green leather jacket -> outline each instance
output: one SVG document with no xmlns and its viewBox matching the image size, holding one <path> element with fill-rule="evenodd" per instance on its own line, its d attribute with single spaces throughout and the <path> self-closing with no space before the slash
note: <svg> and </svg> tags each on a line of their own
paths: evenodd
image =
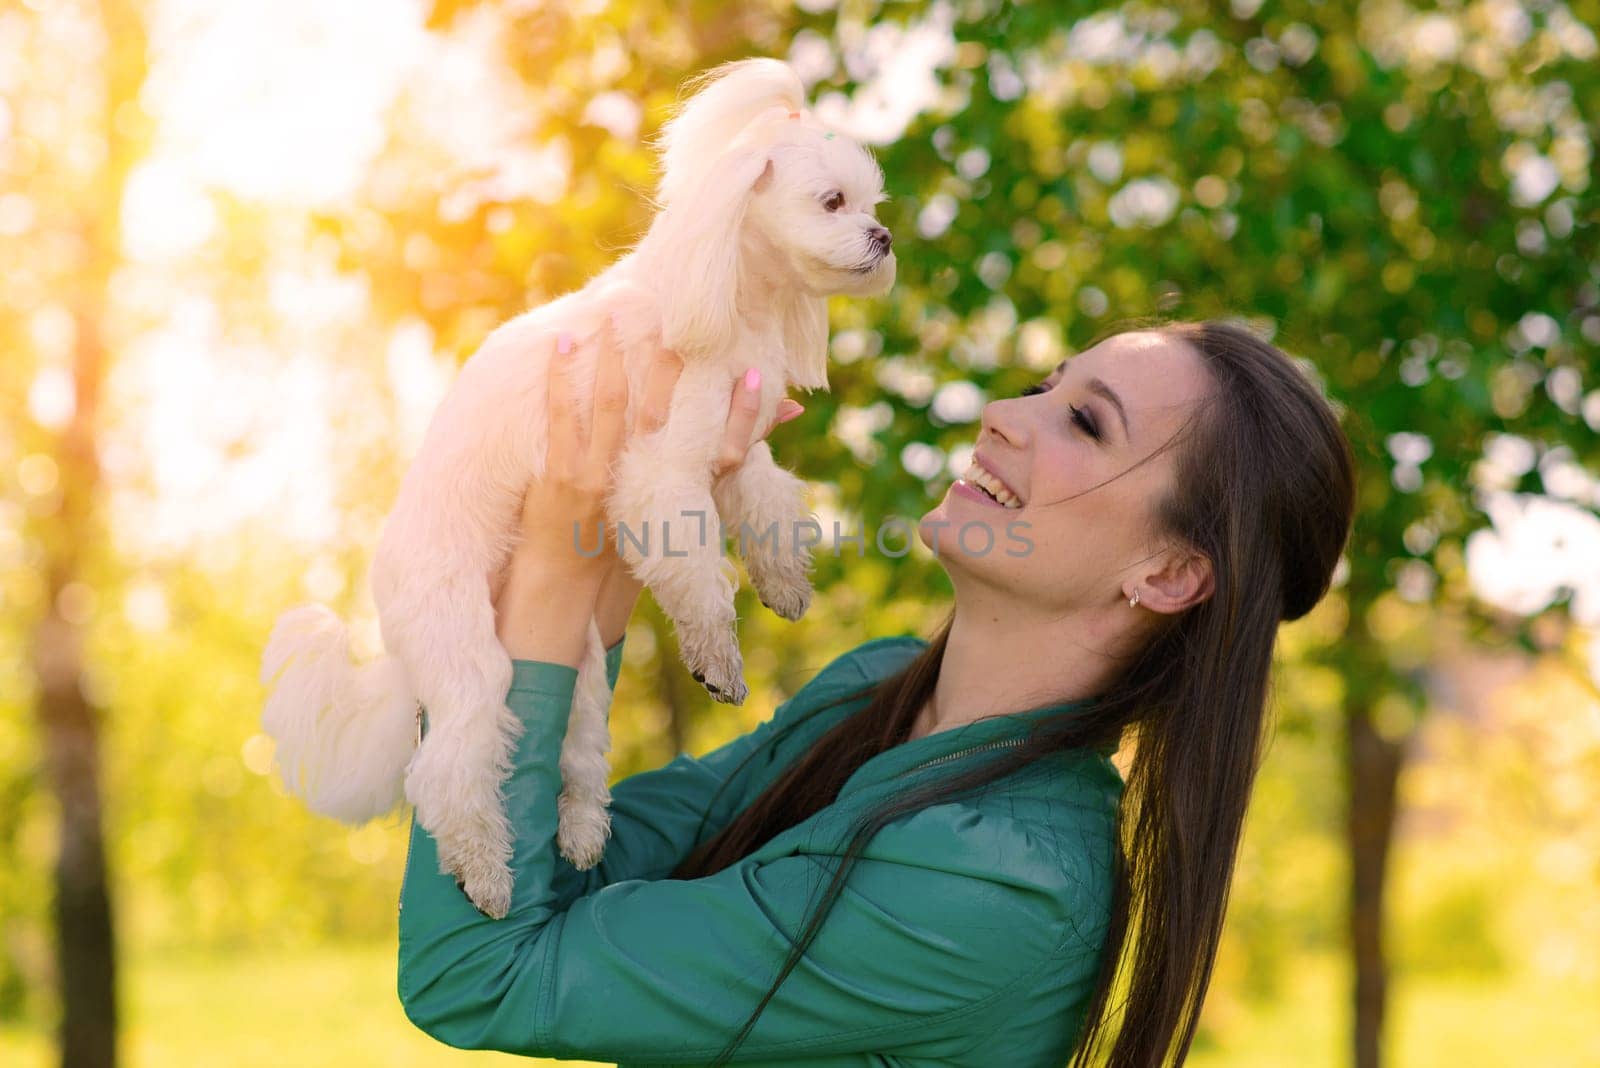
<svg viewBox="0 0 1600 1068">
<path fill-rule="evenodd" d="M 832 661 L 760 727 L 701 758 L 682 754 L 660 769 L 633 775 L 612 788 L 612 835 L 600 864 L 580 873 L 556 849 L 558 760 L 578 672 L 570 666 L 516 660 L 507 704 L 526 725 L 505 790 L 513 826 L 515 887 L 510 913 L 498 922 L 482 915 L 438 865 L 436 841 L 414 821 L 400 900 L 398 992 L 409 1020 L 454 1047 L 637 1065 L 706 1065 L 721 1051 L 765 994 L 837 863 L 851 818 L 902 789 L 1020 735 L 1032 721 L 1076 707 L 1065 703 L 982 720 L 903 743 L 866 761 L 847 782 L 834 803 L 716 875 L 691 881 L 665 878 L 694 845 L 702 814 L 726 781 L 707 823 L 706 838 L 720 829 L 836 721 L 861 709 L 864 698 L 807 717 L 821 703 L 896 671 L 926 644 L 911 636 L 870 640 Z M 892 822 L 875 834 L 804 958 L 788 975 L 733 1058 L 740 1064 L 827 1066 L 905 1065 L 1060 1066 L 1066 1062 L 1090 994 L 1108 922 L 1115 815 L 1123 783 L 1106 750 L 1059 754 L 993 785 L 981 798 L 933 806 Z M 620 665 L 621 641 L 606 654 L 613 685 Z"/>
</svg>

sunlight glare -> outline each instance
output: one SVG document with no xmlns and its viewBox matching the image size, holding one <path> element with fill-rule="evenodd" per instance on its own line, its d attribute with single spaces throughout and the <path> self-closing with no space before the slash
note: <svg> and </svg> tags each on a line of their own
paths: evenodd
<svg viewBox="0 0 1600 1068">
<path fill-rule="evenodd" d="M 925 19 L 903 26 L 894 22 L 881 22 L 868 29 L 846 33 L 842 26 L 840 35 L 845 65 L 861 83 L 853 98 L 833 90 L 818 97 L 813 110 L 820 122 L 867 144 L 887 144 L 899 138 L 914 119 L 937 102 L 941 91 L 935 71 L 955 60 L 954 8 L 946 3 L 934 3 Z"/>
<path fill-rule="evenodd" d="M 311 0 L 279 0 L 271 4 L 201 0 L 164 0 L 152 34 L 154 61 L 143 103 L 160 123 L 162 148 L 198 182 L 219 185 L 248 198 L 317 204 L 341 197 L 354 188 L 386 136 L 381 119 L 419 57 L 427 39 L 421 0 L 343 0 L 335 5 Z"/>
<path fill-rule="evenodd" d="M 323 361 L 304 354 L 284 358 L 224 338 L 216 308 L 208 299 L 192 298 L 181 305 L 170 324 L 141 338 L 118 368 L 111 387 L 121 396 L 120 410 L 137 414 L 107 435 L 131 437 L 132 453 L 144 459 L 147 494 L 130 487 L 117 494 L 112 531 L 122 550 L 138 555 L 178 552 L 202 538 L 225 538 L 247 520 L 270 521 L 274 532 L 287 538 L 326 543 L 338 535 L 338 518 L 332 482 L 325 470 L 334 445 L 332 415 L 348 386 L 343 375 L 332 373 Z"/>
<path fill-rule="evenodd" d="M 1541 495 L 1488 491 L 1483 498 L 1493 526 L 1473 532 L 1466 541 L 1466 561 L 1473 592 L 1488 603 L 1521 614 L 1534 614 L 1549 606 L 1565 588 L 1572 592 L 1570 614 L 1579 625 L 1600 625 L 1600 519 L 1583 509 Z"/>
<path fill-rule="evenodd" d="M 130 258 L 141 261 L 176 260 L 199 249 L 214 233 L 217 215 L 206 192 L 181 163 L 168 158 L 154 157 L 136 167 L 127 180 L 122 207 L 123 246 Z"/>
</svg>

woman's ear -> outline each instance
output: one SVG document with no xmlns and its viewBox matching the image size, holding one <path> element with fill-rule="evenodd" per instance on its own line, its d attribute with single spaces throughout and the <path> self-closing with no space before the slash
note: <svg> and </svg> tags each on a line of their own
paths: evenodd
<svg viewBox="0 0 1600 1068">
<path fill-rule="evenodd" d="M 1145 575 L 1142 588 L 1140 605 L 1157 612 L 1174 613 L 1186 609 L 1207 599 L 1214 592 L 1214 580 L 1210 559 L 1204 554 L 1194 550 L 1182 551 L 1174 550 L 1163 569 Z"/>
<path fill-rule="evenodd" d="M 730 153 L 709 169 L 701 185 L 667 205 L 646 238 L 651 247 L 654 269 L 671 272 L 671 295 L 663 314 L 662 344 L 683 354 L 717 352 L 731 343 L 736 319 L 735 301 L 741 265 L 740 229 L 756 185 L 767 176 L 772 165 L 767 151 L 751 149 Z"/>
</svg>

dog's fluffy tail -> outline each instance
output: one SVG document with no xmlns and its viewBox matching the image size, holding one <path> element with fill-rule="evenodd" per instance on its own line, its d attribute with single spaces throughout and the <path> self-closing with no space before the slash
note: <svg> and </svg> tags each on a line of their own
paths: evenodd
<svg viewBox="0 0 1600 1068">
<path fill-rule="evenodd" d="M 261 678 L 264 685 L 277 678 L 262 715 L 263 730 L 275 740 L 278 768 L 285 786 L 314 811 L 357 826 L 390 812 L 404 799 L 404 782 L 415 744 L 416 702 L 399 660 L 387 654 L 359 667 L 351 662 L 348 627 L 331 611 L 320 604 L 307 604 L 283 613 L 274 627 L 263 656 Z"/>
</svg>

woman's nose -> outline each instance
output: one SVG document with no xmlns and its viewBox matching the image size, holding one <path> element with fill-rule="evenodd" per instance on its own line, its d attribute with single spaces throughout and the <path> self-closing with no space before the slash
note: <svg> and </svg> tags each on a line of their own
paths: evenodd
<svg viewBox="0 0 1600 1068">
<path fill-rule="evenodd" d="M 1004 398 L 988 402 L 983 408 L 980 417 L 980 427 L 993 436 L 1001 439 L 1013 447 L 1021 447 L 1026 441 L 1025 423 L 1018 410 L 1018 406 L 1009 402 L 1019 398 Z"/>
</svg>

